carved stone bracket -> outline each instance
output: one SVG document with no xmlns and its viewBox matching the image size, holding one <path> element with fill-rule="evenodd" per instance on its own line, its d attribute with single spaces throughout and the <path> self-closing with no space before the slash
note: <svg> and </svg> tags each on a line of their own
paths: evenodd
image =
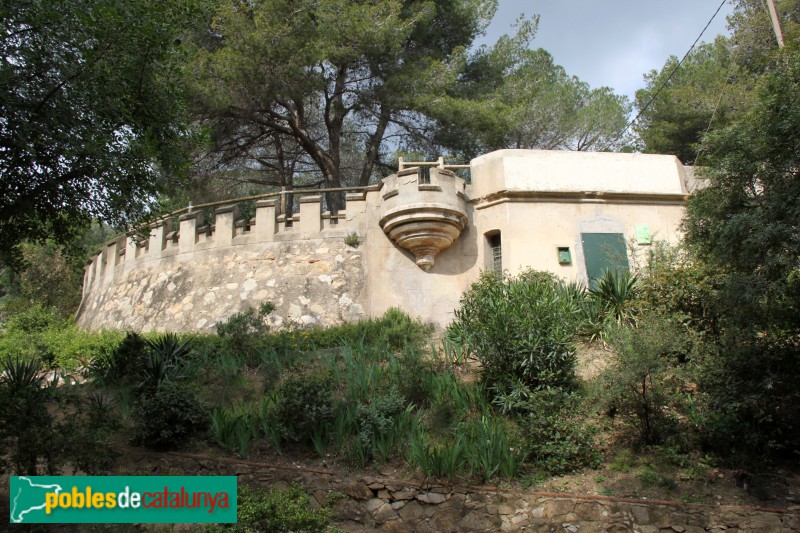
<svg viewBox="0 0 800 533">
<path fill-rule="evenodd" d="M 449 247 L 460 235 L 467 224 L 467 219 L 463 192 L 465 187 L 463 180 L 447 170 L 431 169 L 431 183 L 419 183 L 418 169 L 408 169 L 384 179 L 384 192 L 382 196 L 380 225 L 392 241 L 415 255 L 417 265 L 427 272 L 434 264 L 435 257 L 443 250 Z"/>
</svg>

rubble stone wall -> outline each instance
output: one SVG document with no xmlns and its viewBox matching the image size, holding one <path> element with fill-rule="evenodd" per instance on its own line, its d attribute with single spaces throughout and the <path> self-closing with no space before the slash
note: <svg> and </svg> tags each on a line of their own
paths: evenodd
<svg viewBox="0 0 800 533">
<path fill-rule="evenodd" d="M 126 463 L 154 475 L 238 475 L 239 482 L 264 488 L 286 488 L 297 483 L 311 494 L 313 506 L 331 505 L 338 527 L 347 531 L 379 531 L 421 533 L 520 531 L 613 532 L 670 533 L 731 532 L 779 532 L 800 531 L 800 515 L 794 512 L 746 507 L 679 503 L 513 490 L 500 490 L 493 487 L 467 487 L 426 483 L 380 477 L 349 477 L 338 471 L 261 463 L 180 453 L 158 454 L 134 449 L 126 451 Z"/>
</svg>

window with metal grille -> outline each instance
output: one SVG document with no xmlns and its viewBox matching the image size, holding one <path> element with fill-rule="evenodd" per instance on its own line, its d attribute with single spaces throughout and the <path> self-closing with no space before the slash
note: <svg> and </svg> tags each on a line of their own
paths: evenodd
<svg viewBox="0 0 800 533">
<path fill-rule="evenodd" d="M 419 167 L 418 176 L 419 176 L 418 181 L 419 184 L 430 184 L 431 182 L 430 171 L 430 167 L 426 166 Z"/>
<path fill-rule="evenodd" d="M 502 260 L 502 255 L 501 236 L 499 232 L 493 235 L 487 236 L 491 252 L 490 259 L 490 266 L 491 270 L 501 276 L 503 271 Z"/>
</svg>

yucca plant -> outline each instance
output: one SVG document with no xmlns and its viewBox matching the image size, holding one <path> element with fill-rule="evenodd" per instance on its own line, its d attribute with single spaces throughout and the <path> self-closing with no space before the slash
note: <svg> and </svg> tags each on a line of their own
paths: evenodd
<svg viewBox="0 0 800 533">
<path fill-rule="evenodd" d="M 638 275 L 624 270 L 609 270 L 605 271 L 603 275 L 597 282 L 596 286 L 590 289 L 591 296 L 603 304 L 606 314 L 619 324 L 633 322 L 635 318 L 630 303 L 638 295 Z"/>
</svg>

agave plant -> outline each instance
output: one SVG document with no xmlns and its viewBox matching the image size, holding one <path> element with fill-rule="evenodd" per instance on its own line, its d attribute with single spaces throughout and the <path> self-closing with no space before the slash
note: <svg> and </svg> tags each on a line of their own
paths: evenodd
<svg viewBox="0 0 800 533">
<path fill-rule="evenodd" d="M 590 294 L 604 305 L 607 315 L 618 323 L 632 323 L 635 317 L 629 303 L 638 295 L 638 275 L 622 270 L 606 270 L 595 286 L 590 289 Z"/>
<path fill-rule="evenodd" d="M 12 394 L 17 394 L 29 390 L 42 388 L 45 378 L 41 363 L 38 359 L 23 360 L 18 357 L 14 359 L 8 357 L 3 362 L 1 367 L 3 372 L 0 375 L 0 383 L 6 386 Z"/>
<path fill-rule="evenodd" d="M 174 333 L 166 333 L 154 339 L 147 340 L 146 344 L 149 352 L 144 360 L 144 365 L 140 372 L 141 377 L 140 388 L 156 388 L 165 382 L 183 379 L 186 366 L 193 351 L 190 339 L 182 339 Z"/>
</svg>

